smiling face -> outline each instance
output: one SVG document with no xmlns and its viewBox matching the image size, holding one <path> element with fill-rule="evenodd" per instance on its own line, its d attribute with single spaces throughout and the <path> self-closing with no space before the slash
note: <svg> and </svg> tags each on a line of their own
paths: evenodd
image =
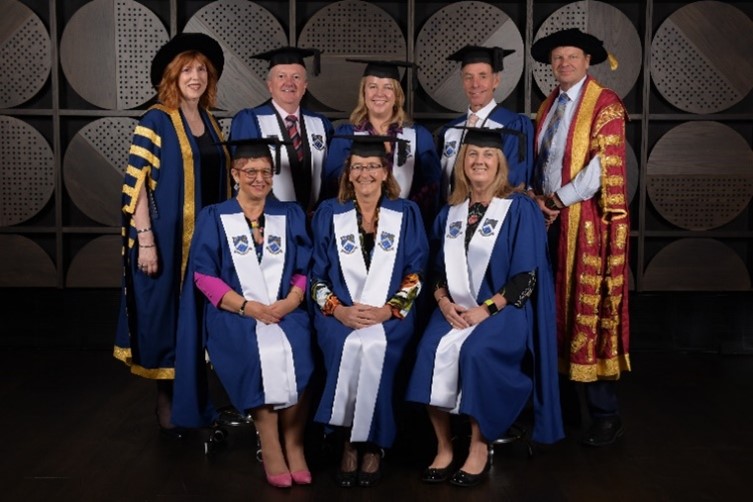
<svg viewBox="0 0 753 502">
<path fill-rule="evenodd" d="M 384 78 L 372 76 L 366 76 L 364 84 L 364 101 L 370 118 L 385 120 L 391 117 L 396 103 L 396 96 L 395 81 L 390 78 Z"/>
<path fill-rule="evenodd" d="M 352 154 L 348 169 L 348 179 L 353 185 L 357 200 L 359 198 L 380 197 L 382 189 L 382 184 L 387 178 L 387 171 L 383 164 L 383 159 L 378 156 L 372 156 L 364 157 Z"/>
<path fill-rule="evenodd" d="M 475 190 L 482 192 L 491 187 L 495 179 L 499 166 L 499 158 L 498 149 L 490 147 L 483 147 L 469 144 L 467 147 L 464 159 L 464 172 L 471 186 Z"/>
<path fill-rule="evenodd" d="M 281 107 L 292 114 L 298 108 L 307 88 L 307 76 L 305 67 L 299 64 L 277 64 L 270 69 L 267 79 L 267 86 L 273 100 Z"/>
<path fill-rule="evenodd" d="M 190 102 L 198 102 L 206 90 L 208 82 L 208 71 L 206 65 L 196 59 L 192 59 L 181 68 L 178 78 L 178 87 L 182 100 Z"/>
<path fill-rule="evenodd" d="M 271 159 L 266 157 L 259 158 L 248 158 L 235 160 L 231 172 L 234 180 L 239 186 L 238 198 L 242 198 L 252 201 L 264 200 L 272 189 L 273 172 Z"/>
<path fill-rule="evenodd" d="M 590 61 L 590 55 L 586 54 L 583 50 L 577 47 L 565 46 L 552 49 L 551 56 L 551 64 L 553 73 L 562 90 L 567 91 L 585 76 L 589 67 Z"/>
<path fill-rule="evenodd" d="M 478 111 L 489 103 L 494 99 L 494 91 L 499 86 L 501 79 L 499 73 L 493 72 L 491 64 L 480 62 L 478 63 L 470 63 L 464 66 L 461 71 L 463 86 L 469 105 L 472 111 Z"/>
</svg>

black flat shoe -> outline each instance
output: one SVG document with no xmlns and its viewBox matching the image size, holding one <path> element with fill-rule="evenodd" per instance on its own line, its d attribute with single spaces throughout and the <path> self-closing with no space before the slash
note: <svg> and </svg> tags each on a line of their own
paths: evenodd
<svg viewBox="0 0 753 502">
<path fill-rule="evenodd" d="M 433 484 L 445 482 L 449 478 L 452 462 L 444 468 L 434 468 L 428 467 L 422 472 L 421 479 L 422 482 Z"/>
<path fill-rule="evenodd" d="M 352 487 L 356 485 L 358 481 L 358 473 L 356 470 L 352 471 L 346 471 L 338 470 L 336 474 L 336 481 L 339 486 L 344 488 L 348 488 Z"/>
<path fill-rule="evenodd" d="M 165 428 L 159 425 L 160 434 L 166 437 L 174 440 L 178 440 L 183 439 L 186 435 L 186 429 L 179 427 Z"/>
<path fill-rule="evenodd" d="M 362 487 L 372 487 L 378 483 L 382 476 L 381 467 L 381 462 L 379 468 L 374 472 L 368 472 L 358 471 L 358 485 Z"/>
<path fill-rule="evenodd" d="M 595 447 L 607 446 L 612 444 L 618 439 L 624 435 L 624 429 L 621 420 L 619 416 L 603 417 L 595 419 L 580 441 L 583 445 Z"/>
<path fill-rule="evenodd" d="M 450 483 L 456 486 L 465 487 L 471 487 L 480 484 L 487 476 L 490 469 L 490 462 L 488 458 L 484 468 L 479 474 L 471 474 L 464 471 L 462 469 L 457 471 L 450 479 Z"/>
</svg>

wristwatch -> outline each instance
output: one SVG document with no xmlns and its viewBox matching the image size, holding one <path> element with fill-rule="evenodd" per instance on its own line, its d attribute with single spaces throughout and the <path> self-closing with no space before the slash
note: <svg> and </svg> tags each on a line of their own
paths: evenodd
<svg viewBox="0 0 753 502">
<path fill-rule="evenodd" d="M 497 306 L 494 301 L 490 298 L 483 302 L 486 307 L 490 315 L 491 316 L 497 313 L 499 310 Z"/>
<path fill-rule="evenodd" d="M 245 316 L 245 308 L 248 302 L 248 300 L 244 299 L 238 311 L 238 314 L 241 316 Z"/>
<path fill-rule="evenodd" d="M 555 211 L 560 210 L 560 209 L 554 199 L 553 195 L 546 198 L 544 204 L 546 208 Z"/>
</svg>

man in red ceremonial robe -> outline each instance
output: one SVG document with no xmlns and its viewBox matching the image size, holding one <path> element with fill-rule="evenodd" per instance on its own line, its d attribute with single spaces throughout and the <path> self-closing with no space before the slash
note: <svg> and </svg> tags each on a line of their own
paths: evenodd
<svg viewBox="0 0 753 502">
<path fill-rule="evenodd" d="M 531 50 L 534 59 L 551 66 L 558 85 L 542 104 L 537 114 L 535 179 L 531 194 L 537 199 L 546 219 L 556 283 L 558 349 L 560 372 L 574 382 L 583 382 L 591 423 L 580 442 L 592 446 L 610 445 L 624 434 L 618 409 L 616 383 L 622 371 L 629 371 L 628 265 L 627 254 L 630 228 L 626 196 L 626 150 L 625 127 L 628 112 L 615 92 L 600 85 L 587 73 L 590 64 L 597 64 L 609 59 L 614 70 L 617 62 L 604 49 L 602 41 L 577 29 L 568 29 L 553 33 L 535 42 Z"/>
</svg>

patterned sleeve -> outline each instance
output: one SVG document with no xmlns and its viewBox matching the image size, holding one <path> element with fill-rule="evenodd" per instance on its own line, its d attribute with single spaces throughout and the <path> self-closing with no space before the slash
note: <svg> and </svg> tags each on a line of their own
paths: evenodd
<svg viewBox="0 0 753 502">
<path fill-rule="evenodd" d="M 402 320 L 408 314 L 416 299 L 421 290 L 422 284 L 418 274 L 413 273 L 405 276 L 402 281 L 401 286 L 397 293 L 386 303 L 392 307 L 393 316 Z"/>
<path fill-rule="evenodd" d="M 311 295 L 314 300 L 324 315 L 330 316 L 334 314 L 335 308 L 341 304 L 340 300 L 337 297 L 331 290 L 330 286 L 324 280 L 312 280 L 311 289 Z"/>
<path fill-rule="evenodd" d="M 506 299 L 507 303 L 521 309 L 532 294 L 536 284 L 536 270 L 533 271 L 520 273 L 512 277 L 498 292 Z"/>
</svg>

